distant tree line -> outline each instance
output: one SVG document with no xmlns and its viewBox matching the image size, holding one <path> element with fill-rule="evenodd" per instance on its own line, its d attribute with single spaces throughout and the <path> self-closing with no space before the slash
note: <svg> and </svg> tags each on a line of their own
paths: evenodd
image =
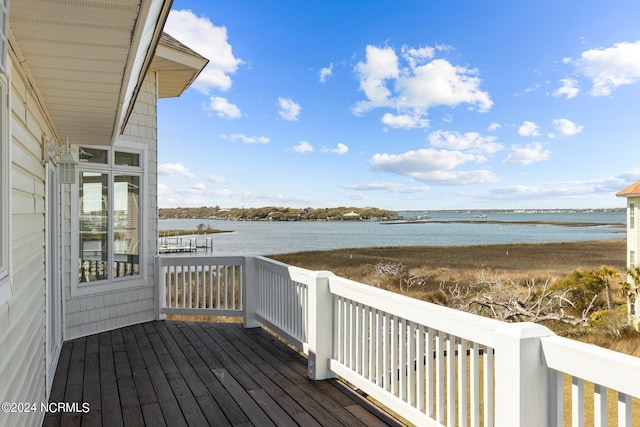
<svg viewBox="0 0 640 427">
<path fill-rule="evenodd" d="M 210 219 L 247 220 L 300 221 L 335 220 L 344 220 L 344 215 L 352 212 L 357 213 L 362 220 L 388 220 L 398 218 L 397 212 L 371 207 L 360 208 L 354 207 L 314 208 L 304 208 L 278 207 L 271 206 L 256 208 L 238 208 L 224 209 L 216 207 L 191 207 L 163 208 L 159 209 L 159 215 L 161 219 L 175 218 L 191 219 L 195 218 Z"/>
</svg>

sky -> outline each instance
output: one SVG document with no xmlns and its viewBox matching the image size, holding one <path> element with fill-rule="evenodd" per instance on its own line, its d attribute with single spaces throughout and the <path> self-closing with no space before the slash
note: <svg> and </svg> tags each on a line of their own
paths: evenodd
<svg viewBox="0 0 640 427">
<path fill-rule="evenodd" d="M 466 1 L 349 1 L 175 0 L 164 30 L 209 60 L 207 67 L 182 97 L 158 100 L 158 170 L 160 207 L 218 206 L 222 208 L 274 206 L 301 207 L 367 206 L 395 210 L 612 208 L 626 205 L 614 194 L 640 178 L 640 4 L 637 0 L 605 1 L 522 0 Z"/>
</svg>

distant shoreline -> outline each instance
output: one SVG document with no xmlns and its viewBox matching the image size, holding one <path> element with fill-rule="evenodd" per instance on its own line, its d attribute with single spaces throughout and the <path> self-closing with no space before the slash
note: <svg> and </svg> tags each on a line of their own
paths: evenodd
<svg viewBox="0 0 640 427">
<path fill-rule="evenodd" d="M 538 225 L 548 225 L 576 227 L 607 226 L 625 228 L 627 224 L 621 223 L 584 222 L 558 221 L 509 221 L 487 220 L 478 219 L 480 220 L 433 220 L 397 221 L 381 222 L 382 225 L 394 225 L 417 224 L 440 223 L 452 223 L 475 224 L 505 224 Z"/>
</svg>

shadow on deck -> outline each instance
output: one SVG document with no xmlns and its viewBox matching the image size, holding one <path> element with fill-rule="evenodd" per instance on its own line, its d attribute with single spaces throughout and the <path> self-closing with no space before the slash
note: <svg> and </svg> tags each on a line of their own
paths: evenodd
<svg viewBox="0 0 640 427">
<path fill-rule="evenodd" d="M 263 329 L 244 329 L 241 324 L 158 321 L 132 326 L 69 341 L 63 345 L 49 402 L 88 402 L 90 410 L 86 413 L 50 413 L 46 415 L 44 426 L 102 425 L 161 426 L 213 426 L 238 425 L 369 426 L 400 425 L 397 421 L 337 380 L 312 381 L 307 378 L 307 360 Z"/>
</svg>

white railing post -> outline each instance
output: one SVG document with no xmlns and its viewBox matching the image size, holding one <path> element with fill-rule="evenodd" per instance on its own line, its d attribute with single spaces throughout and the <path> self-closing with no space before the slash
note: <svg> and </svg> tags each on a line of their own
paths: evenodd
<svg viewBox="0 0 640 427">
<path fill-rule="evenodd" d="M 155 316 L 155 320 L 166 320 L 166 315 L 162 311 L 166 301 L 166 279 L 163 273 L 161 265 L 161 260 L 159 256 L 155 256 L 155 268 L 154 275 L 155 273 L 156 293 Z"/>
<path fill-rule="evenodd" d="M 332 297 L 329 286 L 329 279 L 335 275 L 327 271 L 316 271 L 311 274 L 312 281 L 309 285 L 308 296 L 308 375 L 311 380 L 319 380 L 336 377 L 330 368 L 330 362 L 332 355 L 333 335 L 334 331 L 333 322 L 333 304 Z"/>
<path fill-rule="evenodd" d="M 258 295 L 258 283 L 257 270 L 255 264 L 255 257 L 251 256 L 246 256 L 244 264 L 244 285 L 240 285 L 245 287 L 242 292 L 244 316 L 244 328 L 251 328 L 260 327 L 261 325 L 260 321 L 256 318 Z"/>
<path fill-rule="evenodd" d="M 495 361 L 495 425 L 499 427 L 504 426 L 546 426 L 553 417 L 550 410 L 548 369 L 542 362 L 542 355 L 540 337 L 555 335 L 551 330 L 541 325 L 530 323 L 508 323 L 496 330 Z"/>
</svg>

